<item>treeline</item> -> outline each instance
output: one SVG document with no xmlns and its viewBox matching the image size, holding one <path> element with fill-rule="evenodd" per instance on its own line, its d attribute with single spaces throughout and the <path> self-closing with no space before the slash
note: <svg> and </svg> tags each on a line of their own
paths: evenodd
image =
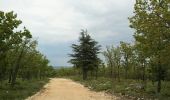
<svg viewBox="0 0 170 100">
<path fill-rule="evenodd" d="M 41 53 L 36 49 L 38 44 L 36 40 L 33 39 L 31 34 L 29 30 L 24 27 L 22 30 L 21 27 L 20 28 L 22 21 L 18 19 L 17 18 L 17 14 L 14 14 L 14 12 L 7 12 L 0 11 L 0 81 L 8 80 L 8 83 L 11 84 L 12 88 L 15 84 L 18 77 L 19 78 L 23 80 L 29 80 L 34 78 L 35 79 L 39 79 L 50 76 L 53 74 L 53 67 L 51 66 L 49 66 L 49 60 Z"/>
<path fill-rule="evenodd" d="M 105 65 L 105 70 L 108 69 L 109 69 L 109 74 L 106 75 L 109 76 L 115 80 L 115 81 L 119 81 L 128 79 L 137 80 L 139 81 L 142 80 L 142 89 L 145 89 L 146 87 L 147 81 L 150 82 L 151 80 L 153 85 L 156 81 L 157 83 L 157 92 L 160 92 L 161 88 L 161 83 L 160 85 L 159 81 L 169 81 L 170 79 L 169 74 L 170 76 L 170 70 L 168 67 L 170 66 L 163 66 L 162 65 L 161 70 L 157 68 L 160 66 L 156 65 L 157 61 L 154 61 L 154 59 L 149 57 L 147 57 L 143 54 L 144 52 L 140 50 L 142 49 L 139 44 L 133 44 L 122 42 L 119 43 L 121 44 L 115 47 L 113 46 L 107 47 L 107 50 L 103 52 L 104 57 L 105 56 L 107 67 Z M 167 60 L 167 58 L 163 59 L 166 60 Z M 167 52 L 169 52 L 168 50 Z M 160 73 L 162 74 L 159 74 Z"/>
</svg>

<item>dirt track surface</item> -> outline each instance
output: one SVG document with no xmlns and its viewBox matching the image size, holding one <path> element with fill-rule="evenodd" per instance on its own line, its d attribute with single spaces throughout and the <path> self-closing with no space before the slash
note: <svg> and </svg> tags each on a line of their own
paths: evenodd
<svg viewBox="0 0 170 100">
<path fill-rule="evenodd" d="M 68 79 L 58 78 L 52 78 L 48 84 L 43 87 L 46 88 L 42 90 L 36 94 L 31 97 L 25 100 L 115 100 L 119 99 L 119 98 L 115 96 L 111 96 L 103 92 L 97 92 L 91 91 L 87 88 L 80 84 Z"/>
</svg>

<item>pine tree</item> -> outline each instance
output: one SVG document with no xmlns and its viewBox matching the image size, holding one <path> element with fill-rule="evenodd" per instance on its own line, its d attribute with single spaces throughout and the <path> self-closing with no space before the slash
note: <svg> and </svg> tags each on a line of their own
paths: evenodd
<svg viewBox="0 0 170 100">
<path fill-rule="evenodd" d="M 73 64 L 75 66 L 81 69 L 83 74 L 83 79 L 85 80 L 87 79 L 87 75 L 88 71 L 92 71 L 95 70 L 97 74 L 97 72 L 99 63 L 100 63 L 100 59 L 98 58 L 98 54 L 100 49 L 100 45 L 98 45 L 98 42 L 97 42 L 91 38 L 89 34 L 88 35 L 87 31 L 82 30 L 79 40 L 79 44 L 72 44 L 73 54 L 69 54 L 72 58 L 69 62 Z"/>
</svg>

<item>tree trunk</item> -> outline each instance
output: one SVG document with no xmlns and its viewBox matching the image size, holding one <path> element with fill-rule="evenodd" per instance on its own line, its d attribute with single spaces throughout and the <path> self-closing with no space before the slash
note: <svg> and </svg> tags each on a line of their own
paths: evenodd
<svg viewBox="0 0 170 100">
<path fill-rule="evenodd" d="M 87 78 L 87 70 L 85 68 L 83 71 L 83 80 L 86 80 Z"/>
<path fill-rule="evenodd" d="M 110 74 L 111 79 L 113 76 L 113 65 L 111 61 L 110 64 L 110 69 L 111 67 Z"/>
<path fill-rule="evenodd" d="M 128 60 L 128 56 L 126 56 L 125 61 L 126 62 L 125 69 L 125 79 L 129 78 L 128 77 L 128 69 L 129 65 Z"/>
<path fill-rule="evenodd" d="M 13 87 L 15 83 L 16 79 L 18 73 L 21 60 L 22 56 L 24 52 L 24 49 L 26 44 L 25 43 L 24 47 L 23 47 L 21 52 L 18 58 L 14 68 L 15 68 L 12 74 L 11 81 L 11 86 Z"/>
<path fill-rule="evenodd" d="M 95 77 L 97 80 L 98 76 L 98 66 L 96 69 Z"/>
<path fill-rule="evenodd" d="M 157 91 L 159 94 L 161 90 L 161 80 L 158 80 L 158 84 Z"/>
<path fill-rule="evenodd" d="M 103 74 L 105 77 L 105 66 L 103 66 Z"/>
<path fill-rule="evenodd" d="M 127 67 L 126 65 L 125 72 L 125 79 L 127 79 Z"/>
<path fill-rule="evenodd" d="M 157 92 L 160 93 L 161 89 L 161 74 L 162 70 L 160 60 L 158 63 L 158 81 L 157 88 Z"/>
<path fill-rule="evenodd" d="M 143 64 L 143 71 L 142 80 L 145 81 L 145 61 Z"/>
<path fill-rule="evenodd" d="M 11 83 L 12 75 L 12 69 L 10 69 L 9 78 L 8 83 Z"/>
<path fill-rule="evenodd" d="M 91 77 L 93 77 L 93 70 L 90 71 Z"/>
<path fill-rule="evenodd" d="M 120 66 L 118 64 L 118 80 L 120 83 L 120 71 L 119 73 Z"/>
</svg>

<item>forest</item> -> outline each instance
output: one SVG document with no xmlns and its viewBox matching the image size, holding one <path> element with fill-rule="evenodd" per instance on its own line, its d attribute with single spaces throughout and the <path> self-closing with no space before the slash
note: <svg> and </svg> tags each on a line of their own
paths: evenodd
<svg viewBox="0 0 170 100">
<path fill-rule="evenodd" d="M 99 91 L 105 91 L 106 93 L 116 95 L 121 97 L 125 100 L 153 100 L 169 100 L 170 98 L 170 36 L 170 0 L 136 0 L 134 8 L 133 16 L 129 16 L 129 27 L 134 30 L 133 36 L 134 40 L 133 42 L 129 42 L 121 41 L 116 46 L 115 44 L 102 47 L 96 40 L 91 37 L 90 33 L 86 30 L 81 30 L 79 38 L 77 43 L 71 45 L 72 53 L 68 54 L 68 57 L 71 59 L 67 62 L 74 66 L 70 67 L 54 68 L 50 63 L 46 56 L 37 49 L 38 45 L 38 41 L 34 39 L 30 31 L 25 27 L 21 28 L 22 24 L 21 20 L 17 18 L 17 14 L 13 11 L 9 12 L 0 11 L 0 99 L 5 100 L 21 100 L 26 98 L 34 94 L 42 88 L 45 84 L 49 82 L 50 78 L 55 77 L 59 77 L 71 79 L 84 85 L 92 90 Z M 100 58 L 101 55 L 104 59 Z"/>
</svg>

